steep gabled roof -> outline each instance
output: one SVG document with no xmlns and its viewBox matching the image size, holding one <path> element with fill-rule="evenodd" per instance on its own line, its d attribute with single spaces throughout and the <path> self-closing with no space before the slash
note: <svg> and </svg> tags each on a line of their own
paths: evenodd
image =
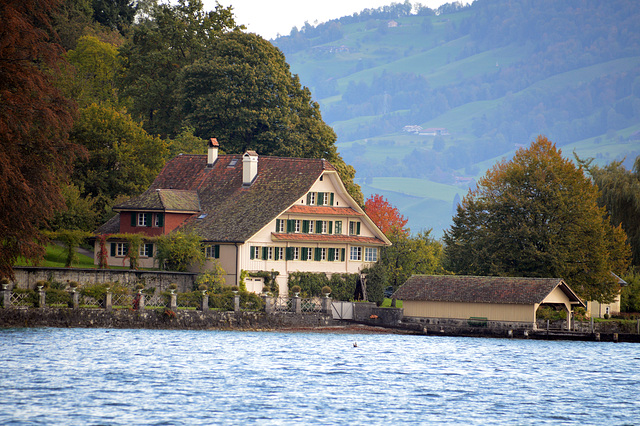
<svg viewBox="0 0 640 426">
<path fill-rule="evenodd" d="M 190 198 L 186 201 L 192 208 L 198 200 L 201 214 L 188 220 L 176 230 L 184 232 L 195 232 L 205 240 L 225 242 L 244 242 L 304 196 L 324 171 L 336 171 L 327 160 L 274 157 L 259 157 L 257 177 L 250 186 L 243 186 L 242 165 L 242 155 L 220 155 L 213 165 L 207 165 L 207 155 L 180 155 L 167 163 L 145 194 L 118 206 L 121 209 L 154 208 L 168 202 L 172 205 L 197 194 L 197 198 Z"/>
<path fill-rule="evenodd" d="M 558 286 L 567 296 L 572 304 L 584 305 L 577 295 L 559 278 L 492 277 L 462 276 L 443 275 L 439 276 L 413 275 L 393 295 L 396 299 L 415 301 L 432 301 L 474 303 L 539 304 Z"/>
<path fill-rule="evenodd" d="M 177 212 L 181 211 L 186 212 L 197 212 L 201 210 L 197 191 L 191 190 L 157 189 L 155 190 L 149 190 L 137 197 L 132 198 L 114 207 L 114 211 L 131 210 L 129 209 L 142 210 L 151 210 L 170 211 Z"/>
</svg>

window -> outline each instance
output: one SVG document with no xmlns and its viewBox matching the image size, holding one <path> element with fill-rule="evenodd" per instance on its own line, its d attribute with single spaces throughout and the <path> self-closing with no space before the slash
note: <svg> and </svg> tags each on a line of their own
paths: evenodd
<svg viewBox="0 0 640 426">
<path fill-rule="evenodd" d="M 116 243 L 116 251 L 115 255 L 118 256 L 126 256 L 127 252 L 127 243 Z"/>
<path fill-rule="evenodd" d="M 333 252 L 334 256 L 333 260 L 336 261 L 340 261 L 340 249 L 335 249 L 334 254 Z"/>
<path fill-rule="evenodd" d="M 327 221 L 321 221 L 321 227 L 322 225 L 321 233 L 326 234 L 328 230 L 328 228 Z"/>
<path fill-rule="evenodd" d="M 250 249 L 250 258 L 253 259 L 260 259 L 261 257 L 260 249 L 262 249 L 258 246 L 252 246 Z"/>
<path fill-rule="evenodd" d="M 350 221 L 349 224 L 349 235 L 360 235 L 360 228 L 361 226 L 359 220 L 358 222 L 354 221 Z"/>
<path fill-rule="evenodd" d="M 335 230 L 335 234 L 342 234 L 342 221 L 335 221 L 335 227 L 334 225 Z"/>
<path fill-rule="evenodd" d="M 294 247 L 293 250 L 293 260 L 299 260 L 300 258 L 300 248 L 298 247 Z"/>
<path fill-rule="evenodd" d="M 138 213 L 138 219 L 137 226 L 144 226 L 144 227 L 148 226 L 147 218 L 148 218 L 147 214 L 145 213 Z"/>
<path fill-rule="evenodd" d="M 295 220 L 294 223 L 294 232 L 296 233 L 300 233 L 301 227 L 300 229 L 301 221 L 299 220 Z"/>
<path fill-rule="evenodd" d="M 314 233 L 314 227 L 315 221 L 311 220 L 310 222 L 309 220 L 309 228 L 308 232 L 310 233 Z"/>
<path fill-rule="evenodd" d="M 328 193 L 323 193 L 323 205 L 329 205 L 329 198 L 330 194 Z"/>
<path fill-rule="evenodd" d="M 378 252 L 377 248 L 367 247 L 365 249 L 365 255 L 364 260 L 367 262 L 376 262 L 378 259 Z"/>
<path fill-rule="evenodd" d="M 276 247 L 275 250 L 276 250 L 275 255 L 275 260 L 279 260 L 284 259 L 284 247 Z"/>
<path fill-rule="evenodd" d="M 141 244 L 139 247 L 139 256 L 149 258 L 147 257 L 152 257 L 153 253 L 153 244 Z"/>
<path fill-rule="evenodd" d="M 277 219 L 276 222 L 276 232 L 279 233 L 284 233 L 285 231 L 285 220 L 279 219 Z"/>
<path fill-rule="evenodd" d="M 305 259 L 309 261 L 313 260 L 313 249 L 311 248 L 307 248 L 307 259 Z"/>
<path fill-rule="evenodd" d="M 154 226 L 157 227 L 162 227 L 164 224 L 164 220 L 163 213 L 158 213 L 154 215 Z"/>
<path fill-rule="evenodd" d="M 320 260 L 322 261 L 326 261 L 327 259 L 327 248 L 321 248 L 320 255 Z"/>
<path fill-rule="evenodd" d="M 266 250 L 266 254 L 265 258 L 269 260 L 272 260 L 273 258 L 273 247 L 267 247 Z"/>
<path fill-rule="evenodd" d="M 309 193 L 308 194 L 308 205 L 314 205 L 316 201 L 316 194 L 315 192 L 311 192 Z"/>
<path fill-rule="evenodd" d="M 362 247 L 351 247 L 350 250 L 350 260 L 355 261 L 361 261 L 362 259 Z"/>
<path fill-rule="evenodd" d="M 215 258 L 215 259 L 219 258 L 219 252 L 220 246 L 218 245 L 209 245 L 205 246 L 205 254 L 207 258 Z"/>
</svg>

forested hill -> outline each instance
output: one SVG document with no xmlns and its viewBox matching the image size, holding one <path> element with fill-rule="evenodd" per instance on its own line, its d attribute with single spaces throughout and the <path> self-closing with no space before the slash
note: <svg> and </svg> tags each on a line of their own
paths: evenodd
<svg viewBox="0 0 640 426">
<path fill-rule="evenodd" d="M 490 167 L 503 157 L 510 157 L 519 146 L 527 145 L 539 134 L 544 134 L 561 148 L 565 156 L 595 157 L 598 165 L 625 158 L 628 168 L 640 151 L 640 2 L 631 0 L 512 1 L 506 0 L 478 0 L 467 6 L 447 4 L 436 11 L 407 3 L 373 9 L 314 26 L 308 24 L 272 42 L 284 52 L 291 68 L 319 101 L 324 119 L 338 134 L 338 149 L 347 163 L 354 165 L 365 195 L 381 192 L 407 216 L 412 231 L 433 227 L 437 237 L 449 225 L 455 202 Z"/>
</svg>

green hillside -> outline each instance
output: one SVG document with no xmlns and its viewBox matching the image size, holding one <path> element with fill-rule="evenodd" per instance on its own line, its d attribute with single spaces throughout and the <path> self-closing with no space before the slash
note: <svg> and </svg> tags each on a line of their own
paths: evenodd
<svg viewBox="0 0 640 426">
<path fill-rule="evenodd" d="M 633 136 L 640 128 L 640 25 L 640 3 L 620 0 L 605 2 L 586 0 L 578 10 L 567 3 L 548 0 L 530 3 L 502 0 L 479 0 L 464 8 L 457 4 L 444 5 L 436 11 L 397 4 L 312 26 L 308 25 L 272 42 L 285 53 L 291 68 L 319 101 L 324 118 L 338 134 L 337 147 L 346 162 L 357 168 L 357 180 L 366 195 L 380 192 L 398 207 L 414 231 L 432 227 L 438 237 L 450 224 L 456 193 L 461 198 L 488 168 L 503 158 L 510 158 L 518 147 L 525 146 L 540 133 L 555 142 L 568 157 L 594 158 L 599 165 L 624 158 L 627 168 L 640 153 L 640 139 Z M 444 134 L 435 136 L 428 128 L 444 128 Z"/>
</svg>

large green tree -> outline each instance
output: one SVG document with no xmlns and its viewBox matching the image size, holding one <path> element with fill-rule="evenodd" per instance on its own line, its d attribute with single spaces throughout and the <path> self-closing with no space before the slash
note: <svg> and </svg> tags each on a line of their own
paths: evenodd
<svg viewBox="0 0 640 426">
<path fill-rule="evenodd" d="M 178 0 L 177 4 L 157 4 L 150 7 L 148 15 L 141 17 L 141 21 L 132 28 L 132 34 L 129 40 L 120 50 L 124 68 L 120 80 L 120 86 L 124 95 L 131 98 L 132 106 L 130 111 L 136 120 L 143 121 L 144 128 L 151 134 L 172 137 L 179 133 L 182 127 L 182 118 L 175 107 L 176 103 L 176 78 L 182 68 L 203 57 L 205 52 L 210 49 L 213 42 L 223 33 L 237 27 L 233 18 L 231 7 L 227 8 L 217 5 L 214 11 L 204 12 L 201 0 Z"/>
<path fill-rule="evenodd" d="M 610 302 L 619 290 L 610 272 L 624 273 L 628 266 L 629 250 L 624 232 L 620 227 L 611 227 L 604 209 L 597 205 L 598 190 L 584 174 L 583 169 L 563 157 L 553 143 L 540 135 L 528 149 L 519 149 L 511 161 L 503 161 L 496 165 L 479 180 L 477 189 L 469 193 L 458 207 L 453 226 L 444 235 L 445 251 L 451 270 L 459 274 L 541 277 L 561 277 L 584 299 Z"/>
<path fill-rule="evenodd" d="M 43 239 L 40 230 L 54 211 L 64 206 L 59 187 L 67 178 L 77 147 L 68 142 L 68 133 L 73 121 L 74 105 L 60 93 L 55 84 L 54 71 L 64 58 L 51 22 L 60 2 L 55 0 L 3 0 L 0 4 L 0 250 L 0 276 L 13 276 L 12 266 L 19 255 L 35 261 L 44 253 L 40 243 Z"/>
<path fill-rule="evenodd" d="M 627 170 L 620 161 L 615 161 L 603 167 L 591 166 L 590 161 L 586 162 L 588 171 L 601 192 L 599 204 L 606 207 L 612 224 L 616 226 L 621 225 L 627 235 L 632 251 L 634 266 L 640 267 L 640 156 L 636 158 L 633 170 Z"/>
</svg>

